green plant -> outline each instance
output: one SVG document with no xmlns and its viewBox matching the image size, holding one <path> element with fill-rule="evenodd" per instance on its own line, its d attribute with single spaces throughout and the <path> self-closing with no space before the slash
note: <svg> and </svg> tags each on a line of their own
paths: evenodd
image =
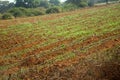
<svg viewBox="0 0 120 80">
<path fill-rule="evenodd" d="M 14 17 L 19 17 L 32 16 L 44 15 L 45 13 L 45 9 L 43 8 L 28 8 L 30 9 L 26 8 L 21 7 L 17 8 L 14 8 L 9 10 L 8 12 L 12 14 L 13 14 Z"/>
<path fill-rule="evenodd" d="M 39 10 L 35 9 L 36 10 L 31 11 L 32 14 L 36 16 L 40 15 L 44 15 L 45 13 Z"/>
<path fill-rule="evenodd" d="M 77 5 L 70 3 L 69 4 L 65 4 L 63 7 L 63 11 L 70 11 L 74 10 L 78 8 Z"/>
<path fill-rule="evenodd" d="M 14 8 L 8 11 L 10 13 L 15 17 L 21 17 L 25 16 L 25 12 L 26 10 L 22 8 Z"/>
<path fill-rule="evenodd" d="M 46 10 L 45 8 L 29 8 L 31 9 L 27 9 L 27 13 L 24 14 L 27 16 L 33 16 L 44 15 Z"/>
<path fill-rule="evenodd" d="M 87 7 L 88 5 L 88 3 L 84 2 L 80 2 L 79 6 L 82 7 Z"/>
<path fill-rule="evenodd" d="M 8 13 L 4 13 L 1 18 L 4 19 L 10 19 L 14 18 L 12 14 Z"/>
<path fill-rule="evenodd" d="M 48 9 L 47 8 L 46 13 L 50 14 L 51 13 L 59 13 L 60 11 L 61 10 L 57 7 L 53 7 Z"/>
</svg>

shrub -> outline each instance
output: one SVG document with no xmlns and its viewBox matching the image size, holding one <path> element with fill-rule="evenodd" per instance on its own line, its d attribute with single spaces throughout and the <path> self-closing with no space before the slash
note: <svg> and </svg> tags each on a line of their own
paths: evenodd
<svg viewBox="0 0 120 80">
<path fill-rule="evenodd" d="M 10 13 L 15 17 L 24 17 L 25 15 L 24 10 L 21 8 L 14 8 L 8 11 Z"/>
<path fill-rule="evenodd" d="M 59 13 L 60 11 L 61 10 L 57 7 L 53 7 L 48 9 L 47 8 L 46 13 L 50 14 L 51 13 Z"/>
<path fill-rule="evenodd" d="M 88 5 L 88 3 L 86 2 L 82 2 L 84 1 L 80 2 L 79 6 L 82 7 L 87 7 Z"/>
<path fill-rule="evenodd" d="M 40 15 L 44 15 L 46 13 L 44 12 L 43 12 L 37 9 L 33 9 L 35 10 L 31 10 L 31 13 L 36 16 Z"/>
<path fill-rule="evenodd" d="M 29 17 L 30 16 L 36 16 L 32 13 L 33 11 L 32 9 L 32 11 L 28 9 L 26 14 L 25 15 Z"/>
<path fill-rule="evenodd" d="M 46 13 L 46 9 L 44 7 L 41 7 L 34 9 L 40 12 L 38 13 L 42 13 L 39 15 L 44 15 Z"/>
<path fill-rule="evenodd" d="M 19 11 L 15 11 L 14 15 L 13 13 L 14 17 L 24 17 L 25 15 L 22 11 L 18 10 Z"/>
<path fill-rule="evenodd" d="M 37 8 L 33 9 L 28 9 L 26 15 L 27 16 L 33 16 L 44 15 L 45 14 L 45 10 L 44 10 L 41 8 Z"/>
<path fill-rule="evenodd" d="M 20 7 L 18 8 L 20 12 L 21 10 L 25 16 L 28 12 L 28 9 L 26 8 Z"/>
<path fill-rule="evenodd" d="M 14 18 L 12 14 L 8 13 L 4 13 L 1 18 L 4 19 L 10 19 Z"/>
<path fill-rule="evenodd" d="M 72 11 L 78 8 L 77 5 L 70 3 L 69 4 L 65 4 L 63 7 L 63 11 Z"/>
<path fill-rule="evenodd" d="M 20 7 L 18 8 L 14 8 L 9 10 L 8 12 L 10 13 L 15 17 L 19 17 L 32 16 L 36 16 L 45 14 L 45 10 L 42 8 L 24 8 Z"/>
</svg>

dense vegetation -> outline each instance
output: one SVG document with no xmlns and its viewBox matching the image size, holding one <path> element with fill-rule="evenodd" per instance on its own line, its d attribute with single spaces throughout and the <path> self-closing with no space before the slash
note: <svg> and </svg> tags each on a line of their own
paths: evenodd
<svg viewBox="0 0 120 80">
<path fill-rule="evenodd" d="M 92 8 L 87 8 L 79 10 L 57 14 L 53 14 L 49 15 L 26 18 L 22 18 L 9 20 L 1 20 L 0 23 L 0 80 L 116 80 L 120 79 L 120 38 L 120 4 L 118 3 L 119 4 L 114 4 L 94 7 Z"/>
<path fill-rule="evenodd" d="M 63 3 L 60 2 L 60 0 L 15 0 L 15 3 L 9 3 L 9 1 L 0 1 L 0 13 L 2 13 L 1 17 L 2 16 L 1 18 L 0 16 L 0 19 L 10 19 L 19 17 L 23 17 L 36 16 L 41 15 L 54 13 L 58 13 L 68 11 L 75 10 L 79 8 L 82 8 L 90 6 L 95 6 L 93 5 L 97 3 L 106 2 L 108 5 L 108 1 L 119 1 L 117 0 L 67 0 Z M 5 16 L 7 17 L 4 17 Z"/>
</svg>

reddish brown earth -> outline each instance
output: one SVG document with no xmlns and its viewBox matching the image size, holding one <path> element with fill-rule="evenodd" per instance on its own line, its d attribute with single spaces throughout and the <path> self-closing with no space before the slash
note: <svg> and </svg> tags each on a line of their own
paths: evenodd
<svg viewBox="0 0 120 80">
<path fill-rule="evenodd" d="M 0 67 L 0 69 L 3 68 L 0 72 L 0 76 L 4 75 L 14 80 L 18 79 L 13 77 L 17 77 L 16 76 L 23 80 L 74 80 L 115 80 L 119 79 L 120 75 L 120 70 L 119 72 L 120 67 L 119 62 L 114 60 L 110 62 L 99 63 L 94 62 L 98 60 L 94 59 L 93 55 L 104 54 L 106 53 L 103 53 L 115 47 L 120 45 L 120 29 L 113 31 L 107 31 L 110 33 L 102 33 L 97 36 L 97 35 L 90 36 L 82 40 L 78 41 L 82 37 L 80 36 L 72 37 L 65 39 L 62 38 L 64 37 L 60 37 L 56 39 L 57 41 L 53 43 L 47 44 L 45 46 L 41 46 L 33 50 L 27 51 L 23 53 L 17 54 L 19 51 L 35 47 L 36 45 L 40 45 L 45 42 L 47 41 L 47 39 L 43 39 L 39 36 L 38 40 L 37 37 L 35 40 L 25 44 L 25 39 L 21 37 L 23 36 L 12 35 L 13 37 L 8 40 L 4 40 L 0 39 L 0 48 L 3 50 L 0 50 L 0 58 L 1 56 L 0 62 L 0 66 L 6 66 L 4 68 Z M 33 23 L 40 19 L 44 21 L 50 20 L 54 20 L 58 18 L 61 18 L 68 15 L 78 14 L 79 11 L 74 11 L 70 13 L 63 13 L 51 15 L 48 15 L 40 17 L 22 18 L 18 20 L 19 19 L 14 19 L 10 21 L 11 20 L 0 21 L 1 24 L 0 25 L 1 28 L 5 28 L 14 23 L 16 24 L 20 24 L 23 22 L 29 22 Z M 75 56 L 71 58 L 72 57 L 65 59 L 61 59 L 57 61 L 53 61 L 55 59 L 62 55 L 68 54 L 72 53 L 76 55 Z M 120 49 L 119 48 L 110 52 L 116 52 L 113 54 L 118 54 L 120 53 Z M 90 15 L 86 14 L 83 18 L 87 18 L 94 15 Z M 58 23 L 53 23 L 50 23 L 50 25 L 61 25 Z M 83 12 L 87 12 L 90 8 L 87 8 L 83 10 Z M 103 30 L 100 29 L 96 30 L 98 33 Z M 89 26 L 89 28 L 94 28 L 94 26 Z M 94 7 L 93 9 L 98 9 L 98 7 Z M 101 27 L 102 23 L 103 22 L 99 22 L 100 25 Z M 71 25 L 74 25 L 75 23 L 74 24 L 70 24 L 67 26 Z M 73 28 L 67 28 L 69 30 Z M 106 27 L 109 29 L 110 26 Z M 101 7 L 99 8 L 105 8 L 103 7 L 105 6 Z M 9 36 L 5 35 L 7 36 L 5 37 L 11 37 Z M 113 19 L 115 18 L 111 18 L 109 19 Z M 92 58 L 92 60 L 90 59 L 88 58 Z M 75 19 L 78 21 L 80 20 Z M 56 38 L 55 36 L 54 39 Z M 4 58 L 1 57 L 3 56 Z M 102 58 L 105 56 L 101 57 Z M 50 63 L 48 62 L 51 61 Z"/>
<path fill-rule="evenodd" d="M 45 50 L 48 50 L 55 47 L 56 45 L 56 47 L 61 44 L 64 43 L 65 43 L 69 44 L 73 39 L 72 37 L 71 40 L 66 40 L 61 42 L 57 42 L 60 44 L 54 43 L 54 45 L 52 44 L 51 43 L 48 48 L 48 45 L 46 48 L 46 46 L 41 48 L 27 54 L 27 55 L 22 56 L 27 59 L 22 60 L 23 63 L 19 66 L 19 68 L 16 67 L 15 70 L 11 70 L 15 68 L 11 68 L 10 70 L 11 71 L 7 70 L 8 73 L 8 71 L 14 73 L 14 71 L 16 72 L 18 70 L 22 67 L 25 66 L 31 66 L 35 65 L 40 64 L 46 60 L 51 59 L 57 56 L 67 52 L 70 52 L 79 48 L 82 47 L 89 45 L 91 43 L 96 42 L 105 38 L 107 38 L 117 35 L 115 34 L 109 33 L 104 35 L 98 36 L 94 36 L 87 39 L 81 43 L 75 44 L 71 46 L 65 47 L 67 48 L 60 49 L 56 51 L 51 52 L 50 54 L 43 56 L 45 57 L 37 58 L 32 56 L 28 58 L 25 57 L 27 57 L 28 54 L 31 55 L 34 55 L 41 52 Z M 111 39 L 104 42 L 99 45 L 97 45 L 88 49 L 86 53 L 76 53 L 77 55 L 76 57 L 71 59 L 67 59 L 63 61 L 59 61 L 54 63 L 54 64 L 51 65 L 51 67 L 56 66 L 60 68 L 61 69 L 71 65 L 79 63 L 79 60 L 82 59 L 86 58 L 87 56 L 100 51 L 101 52 L 106 51 L 106 50 L 111 48 L 119 44 L 120 44 L 120 39 L 119 37 L 115 39 Z M 48 69 L 50 69 L 49 67 Z M 44 70 L 46 70 L 45 68 Z M 30 54 L 31 53 L 33 54 Z"/>
</svg>

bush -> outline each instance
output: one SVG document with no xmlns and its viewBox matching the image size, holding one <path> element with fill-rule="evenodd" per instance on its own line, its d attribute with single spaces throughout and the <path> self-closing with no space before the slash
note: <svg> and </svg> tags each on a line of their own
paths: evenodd
<svg viewBox="0 0 120 80">
<path fill-rule="evenodd" d="M 35 15 L 33 16 L 43 15 L 46 13 L 37 9 L 33 9 L 35 10 L 31 10 L 31 14 Z"/>
<path fill-rule="evenodd" d="M 23 14 L 26 15 L 28 13 L 28 9 L 26 8 L 20 7 L 18 8 L 20 12 L 21 10 Z"/>
<path fill-rule="evenodd" d="M 32 13 L 33 11 L 32 9 L 32 11 L 28 9 L 26 13 L 24 14 L 29 17 L 32 16 L 36 16 Z"/>
<path fill-rule="evenodd" d="M 10 13 L 15 17 L 19 17 L 32 16 L 36 16 L 45 14 L 45 10 L 42 8 L 24 8 L 20 7 L 18 8 L 14 8 L 9 10 L 8 12 Z"/>
<path fill-rule="evenodd" d="M 82 7 L 87 7 L 88 5 L 88 3 L 86 2 L 80 2 L 79 6 Z"/>
<path fill-rule="evenodd" d="M 10 19 L 14 18 L 12 14 L 8 13 L 4 13 L 1 18 L 4 19 Z"/>
<path fill-rule="evenodd" d="M 47 15 L 48 14 L 53 13 L 59 13 L 60 11 L 61 10 L 57 7 L 53 7 L 46 10 Z"/>
<path fill-rule="evenodd" d="M 24 17 L 25 15 L 22 11 L 18 10 L 19 11 L 14 11 L 16 12 L 12 15 L 15 17 Z"/>
<path fill-rule="evenodd" d="M 30 9 L 27 9 L 27 13 L 24 15 L 29 16 L 33 16 L 44 15 L 45 14 L 45 10 L 42 8 L 37 8 L 33 9 L 34 8 Z"/>
<path fill-rule="evenodd" d="M 15 17 L 24 17 L 25 16 L 25 12 L 23 11 L 26 11 L 22 9 L 24 8 L 14 8 L 8 11 L 10 13 Z"/>
<path fill-rule="evenodd" d="M 76 9 L 78 9 L 77 5 L 70 3 L 69 4 L 65 4 L 63 7 L 63 11 L 72 11 Z"/>
<path fill-rule="evenodd" d="M 44 15 L 46 13 L 46 9 L 43 7 L 38 7 L 40 8 L 35 8 L 35 10 L 39 12 L 40 15 Z"/>
</svg>

